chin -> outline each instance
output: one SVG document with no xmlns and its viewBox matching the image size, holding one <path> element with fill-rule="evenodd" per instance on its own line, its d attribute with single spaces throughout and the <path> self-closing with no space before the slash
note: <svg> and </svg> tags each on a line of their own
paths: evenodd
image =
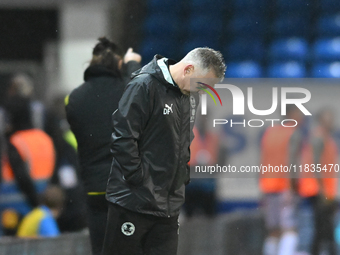
<svg viewBox="0 0 340 255">
<path fill-rule="evenodd" d="M 187 96 L 190 95 L 190 91 L 183 90 L 181 89 L 182 94 L 187 95 Z"/>
</svg>

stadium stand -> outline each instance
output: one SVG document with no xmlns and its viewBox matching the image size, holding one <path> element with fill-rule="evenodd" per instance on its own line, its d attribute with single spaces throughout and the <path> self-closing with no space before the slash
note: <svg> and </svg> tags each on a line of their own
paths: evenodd
<svg viewBox="0 0 340 255">
<path fill-rule="evenodd" d="M 304 65 L 298 62 L 291 61 L 289 62 L 279 63 L 275 63 L 269 66 L 268 72 L 268 76 L 271 78 L 302 78 L 306 76 L 306 72 L 305 67 Z"/>
<path fill-rule="evenodd" d="M 298 0 L 256 0 L 252 1 L 242 0 L 231 0 L 227 4 L 221 0 L 215 1 L 213 5 L 210 0 L 188 0 L 175 4 L 168 0 L 149 0 L 147 4 L 148 14 L 145 19 L 144 30 L 144 39 L 140 46 L 141 53 L 145 54 L 144 61 L 148 62 L 153 55 L 158 52 L 177 59 L 183 56 L 188 50 L 198 46 L 207 46 L 222 51 L 230 68 L 234 68 L 234 64 L 230 65 L 230 62 L 254 61 L 261 67 L 254 69 L 254 65 L 249 65 L 252 69 L 248 73 L 262 77 L 291 77 L 290 73 L 294 73 L 293 77 L 319 77 L 315 71 L 315 66 L 320 66 L 321 62 L 325 65 L 340 58 L 340 39 L 336 38 L 340 31 L 340 6 L 336 0 L 314 0 L 310 1 Z M 272 64 L 279 62 L 290 62 L 296 61 L 299 63 L 291 64 Z M 169 19 L 173 22 L 166 26 L 164 21 Z M 235 73 L 229 70 L 229 74 Z"/>
<path fill-rule="evenodd" d="M 176 35 L 179 25 L 177 21 L 177 16 L 170 13 L 165 15 L 166 14 L 157 13 L 153 14 L 148 17 L 145 23 L 145 29 L 148 33 L 148 34 L 153 36 L 162 38 Z"/>
<path fill-rule="evenodd" d="M 338 15 L 325 15 L 323 16 L 318 19 L 317 28 L 318 36 L 336 36 L 340 34 L 340 14 L 336 14 Z"/>
<path fill-rule="evenodd" d="M 320 0 L 319 5 L 321 12 L 326 13 L 335 13 L 340 11 L 340 6 L 338 1 L 334 0 Z"/>
<path fill-rule="evenodd" d="M 315 40 L 317 41 L 314 43 L 312 51 L 313 51 L 313 57 L 315 61 L 335 61 L 339 60 L 340 56 L 340 37 L 336 37 L 338 38 L 324 39 Z"/>
<path fill-rule="evenodd" d="M 265 31 L 264 26 L 265 20 L 260 16 L 247 16 L 245 17 L 241 15 L 232 18 L 229 23 L 227 27 L 227 32 L 234 38 L 242 38 L 255 39 L 259 39 L 263 38 Z"/>
<path fill-rule="evenodd" d="M 261 66 L 257 63 L 253 61 L 246 61 L 242 62 L 233 62 L 229 63 L 226 73 L 226 77 L 239 78 L 257 78 L 262 77 L 262 70 Z"/>
<path fill-rule="evenodd" d="M 302 38 L 296 38 L 291 38 L 275 40 L 273 41 L 270 47 L 269 53 L 270 55 L 270 61 L 285 61 L 289 60 L 304 61 L 306 60 L 308 52 L 308 45 L 306 40 Z"/>
<path fill-rule="evenodd" d="M 265 51 L 264 48 L 263 42 L 259 40 L 253 40 L 251 41 L 243 39 L 236 39 L 230 43 L 225 46 L 223 52 L 227 62 L 234 61 L 241 61 L 248 60 L 257 61 L 261 62 L 264 58 Z"/>
<path fill-rule="evenodd" d="M 147 7 L 150 14 L 155 13 L 175 13 L 180 10 L 180 5 L 174 4 L 173 5 L 173 1 L 169 0 L 151 0 L 147 2 Z"/>
<path fill-rule="evenodd" d="M 217 16 L 222 14 L 222 8 L 219 8 L 222 6 L 223 2 L 223 0 L 218 0 L 214 1 L 214 4 L 211 4 L 211 1 L 207 0 L 192 0 L 187 2 L 190 2 L 188 3 L 190 10 L 191 13 L 195 13 L 199 12 L 212 15 L 210 16 Z M 210 14 L 214 14 L 215 15 L 213 15 Z M 208 20 L 207 23 L 209 23 Z"/>
<path fill-rule="evenodd" d="M 222 21 L 218 15 L 216 16 L 211 16 L 211 14 L 202 14 L 198 15 L 194 14 L 192 15 L 191 15 L 188 21 L 188 36 L 196 37 L 198 36 L 211 37 L 215 38 L 218 37 L 223 27 Z"/>
<path fill-rule="evenodd" d="M 330 63 L 318 63 L 313 66 L 312 73 L 313 77 L 320 78 L 340 78 L 340 62 L 334 62 Z"/>
<path fill-rule="evenodd" d="M 197 47 L 208 46 L 206 47 L 216 48 L 218 45 L 218 43 L 214 40 L 208 37 L 192 37 L 190 41 L 186 41 L 183 45 L 182 47 L 182 51 L 181 51 L 183 56 L 192 49 Z"/>
<path fill-rule="evenodd" d="M 231 7 L 232 7 L 234 12 L 237 13 L 257 14 L 262 13 L 262 11 L 266 8 L 264 8 L 267 3 L 267 1 L 265 0 L 256 0 L 252 1 L 242 0 L 234 0 L 232 1 L 231 2 Z"/>
<path fill-rule="evenodd" d="M 273 32 L 274 37 L 287 37 L 292 36 L 303 37 L 307 37 L 309 34 L 309 27 L 308 20 L 301 16 L 297 15 L 296 16 L 290 15 L 284 15 L 286 16 L 281 16 L 276 19 L 273 24 L 273 28 L 272 34 Z M 298 26 L 296 25 L 299 24 Z"/>
</svg>

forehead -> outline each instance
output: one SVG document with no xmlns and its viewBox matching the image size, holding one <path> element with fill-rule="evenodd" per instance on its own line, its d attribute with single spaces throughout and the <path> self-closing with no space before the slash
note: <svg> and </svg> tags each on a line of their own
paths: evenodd
<svg viewBox="0 0 340 255">
<path fill-rule="evenodd" d="M 208 84 L 213 86 L 214 85 L 220 82 L 220 78 L 217 77 L 213 71 L 209 71 L 206 75 L 202 76 L 201 80 Z"/>
<path fill-rule="evenodd" d="M 203 75 L 204 74 L 198 74 L 196 78 L 198 81 L 212 85 L 214 85 L 219 82 L 220 82 L 220 79 L 216 77 L 215 73 L 213 71 L 209 71 L 209 72 Z"/>
</svg>

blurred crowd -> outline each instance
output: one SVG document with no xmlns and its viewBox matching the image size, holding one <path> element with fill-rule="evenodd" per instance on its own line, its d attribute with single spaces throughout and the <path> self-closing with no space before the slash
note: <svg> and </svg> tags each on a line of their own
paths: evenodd
<svg viewBox="0 0 340 255">
<path fill-rule="evenodd" d="M 338 157 L 338 147 L 333 136 L 335 117 L 333 109 L 327 108 L 321 109 L 314 119 L 315 125 L 311 125 L 311 119 L 307 119 L 296 106 L 287 107 L 287 118 L 295 120 L 300 124 L 293 128 L 287 128 L 280 126 L 268 127 L 262 135 L 259 162 L 264 166 L 272 166 L 272 168 L 292 165 L 298 168 L 296 172 L 272 171 L 259 176 L 259 188 L 262 194 L 259 205 L 262 213 L 266 235 L 263 245 L 262 255 L 309 255 L 328 254 L 333 255 L 338 254 L 337 233 L 337 219 L 336 215 L 339 210 L 337 199 L 338 181 L 337 177 Z M 206 128 L 206 118 L 199 116 L 194 130 L 195 138 L 191 146 L 191 165 L 225 165 L 228 161 L 225 137 L 223 133 L 215 133 Z M 216 215 L 216 195 L 217 189 L 214 179 L 205 179 L 201 178 L 192 180 L 191 184 L 187 186 L 186 194 L 185 215 L 190 219 L 194 212 L 209 217 Z"/>
<path fill-rule="evenodd" d="M 3 86 L 7 87 L 4 101 L 0 103 L 0 140 L 1 174 L 0 197 L 1 225 L 1 236 L 19 236 L 24 237 L 55 236 L 65 232 L 83 231 L 86 227 L 86 214 L 83 190 L 79 177 L 79 170 L 76 151 L 77 143 L 68 126 L 65 116 L 65 105 L 64 101 L 65 95 L 56 96 L 48 107 L 34 97 L 34 82 L 27 74 L 14 74 Z M 45 223 L 46 228 L 38 227 L 41 221 Z"/>
</svg>

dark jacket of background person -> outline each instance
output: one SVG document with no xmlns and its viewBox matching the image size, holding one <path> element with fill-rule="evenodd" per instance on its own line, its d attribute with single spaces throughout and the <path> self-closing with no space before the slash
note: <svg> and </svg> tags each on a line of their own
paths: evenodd
<svg viewBox="0 0 340 255">
<path fill-rule="evenodd" d="M 117 108 L 126 84 L 124 78 L 117 76 L 104 66 L 99 65 L 95 65 L 87 68 L 84 75 L 85 82 L 70 94 L 66 108 L 67 118 L 72 130 L 76 137 L 78 144 L 78 152 L 81 169 L 81 173 L 86 192 L 105 192 L 108 177 L 112 160 L 112 155 L 110 152 L 110 139 L 112 131 L 111 120 L 111 115 Z M 126 64 L 125 74 L 131 73 L 139 68 L 139 63 L 131 61 Z"/>
<path fill-rule="evenodd" d="M 179 214 L 179 210 L 184 201 L 185 184 L 189 179 L 188 163 L 190 159 L 189 147 L 191 142 L 190 135 L 192 131 L 190 119 L 192 110 L 198 106 L 198 99 L 183 95 L 178 86 L 170 83 L 165 79 L 157 61 L 163 57 L 156 55 L 152 61 L 134 74 L 132 81 L 128 84 L 117 110 L 113 115 L 112 151 L 114 158 L 108 184 L 106 197 L 109 201 L 132 211 L 162 217 L 175 216 Z M 166 64 L 171 64 L 169 59 Z"/>
<path fill-rule="evenodd" d="M 134 60 L 138 61 L 141 57 L 130 49 L 124 56 L 117 46 L 112 42 L 105 38 L 99 38 L 99 42 L 95 47 L 93 51 L 93 57 L 89 66 L 84 73 L 84 77 L 85 83 L 74 90 L 66 100 L 66 111 L 67 119 L 78 143 L 78 153 L 80 168 L 80 173 L 87 196 L 86 195 L 88 225 L 89 229 L 92 249 L 92 255 L 100 255 L 105 233 L 106 222 L 107 218 L 108 204 L 105 198 L 105 192 L 112 159 L 112 155 L 110 152 L 110 137 L 112 132 L 111 121 L 112 114 L 117 108 L 126 84 L 125 77 L 128 79 L 133 71 L 137 70 L 140 67 L 138 63 L 130 60 Z M 123 60 L 126 64 L 121 67 Z"/>
</svg>

